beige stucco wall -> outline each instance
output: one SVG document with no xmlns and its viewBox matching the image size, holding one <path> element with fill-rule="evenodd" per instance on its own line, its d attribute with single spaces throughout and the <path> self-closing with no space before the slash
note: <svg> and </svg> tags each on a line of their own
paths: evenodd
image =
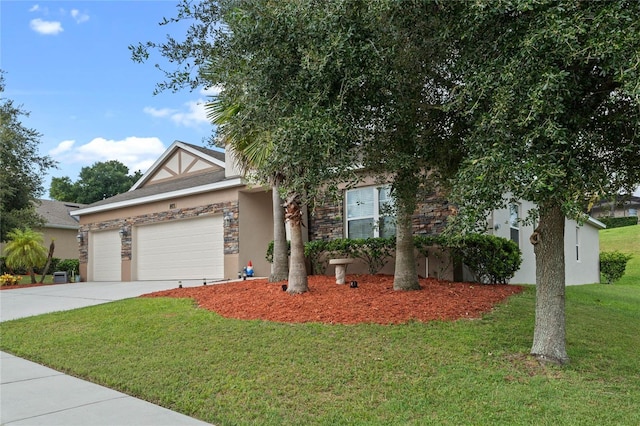
<svg viewBox="0 0 640 426">
<path fill-rule="evenodd" d="M 254 276 L 268 277 L 270 274 L 271 264 L 266 261 L 265 256 L 268 245 L 273 239 L 273 217 L 272 198 L 271 191 L 261 190 L 248 191 L 239 193 L 238 197 L 239 207 L 239 239 L 240 253 L 236 267 L 236 274 L 251 261 L 254 269 Z"/>
</svg>

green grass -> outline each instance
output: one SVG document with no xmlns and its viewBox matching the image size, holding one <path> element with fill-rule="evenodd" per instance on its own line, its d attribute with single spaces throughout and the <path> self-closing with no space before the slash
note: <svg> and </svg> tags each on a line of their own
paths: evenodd
<svg viewBox="0 0 640 426">
<path fill-rule="evenodd" d="M 217 425 L 352 424 L 391 425 L 458 424 L 543 425 L 605 424 L 640 425 L 640 360 L 637 349 L 640 345 L 640 246 L 640 226 L 601 231 L 601 249 L 633 253 L 626 276 L 613 286 L 600 284 L 567 287 L 566 300 L 568 354 L 572 363 L 564 367 L 542 366 L 528 356 L 534 327 L 534 287 L 528 287 L 523 294 L 513 297 L 480 320 L 420 323 L 391 326 L 364 324 L 353 326 L 311 324 L 291 324 L 225 319 L 212 312 L 195 308 L 192 301 L 181 299 L 133 299 L 76 310 L 0 323 L 1 349 Z"/>
<path fill-rule="evenodd" d="M 640 424 L 637 402 L 640 398 L 640 361 L 635 348 L 640 347 L 640 286 L 594 284 L 567 288 L 567 342 L 572 364 L 563 368 L 541 366 L 528 356 L 533 331 L 534 289 L 530 287 L 521 295 L 515 296 L 483 319 L 384 326 L 367 324 L 352 326 L 313 324 L 291 324 L 225 319 L 215 313 L 195 308 L 190 299 L 133 299 L 93 307 L 0 323 L 2 349 L 218 425 L 280 424 L 417 424 Z"/>
<path fill-rule="evenodd" d="M 601 230 L 599 234 L 600 236 L 600 251 L 618 251 L 629 254 L 633 256 L 628 262 L 625 274 L 615 285 L 640 285 L 640 225 Z"/>
</svg>

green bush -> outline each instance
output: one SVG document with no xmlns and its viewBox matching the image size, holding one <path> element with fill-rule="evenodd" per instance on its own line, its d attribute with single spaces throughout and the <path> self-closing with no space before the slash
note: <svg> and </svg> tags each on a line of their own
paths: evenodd
<svg viewBox="0 0 640 426">
<path fill-rule="evenodd" d="M 273 258 L 274 242 L 275 241 L 271 240 L 267 248 L 265 259 L 270 263 L 273 263 Z M 288 247 L 288 254 L 290 255 L 291 248 L 290 241 L 287 241 Z"/>
<path fill-rule="evenodd" d="M 466 265 L 474 276 L 475 282 L 485 283 L 506 284 L 511 279 L 522 263 L 522 254 L 516 243 L 507 239 L 490 235 L 480 234 L 471 234 L 451 242 L 451 251 L 455 259 L 460 261 Z"/>
<path fill-rule="evenodd" d="M 351 240 L 351 256 L 357 258 L 364 260 L 368 267 L 368 272 L 371 274 L 376 274 L 387 262 L 392 255 L 395 249 L 395 237 L 391 237 L 387 238 L 372 238 Z"/>
<path fill-rule="evenodd" d="M 626 217 L 600 217 L 596 219 L 601 222 L 607 226 L 608 229 L 613 228 L 629 226 L 638 225 L 638 216 L 630 216 Z"/>
<path fill-rule="evenodd" d="M 632 257 L 631 255 L 618 252 L 619 251 L 607 252 L 600 252 L 600 272 L 605 278 L 608 284 L 612 284 L 616 281 L 623 277 L 625 272 L 627 263 Z"/>
<path fill-rule="evenodd" d="M 316 240 L 305 243 L 304 248 L 304 253 L 305 257 L 309 259 L 312 267 L 312 273 L 317 274 L 325 274 L 326 266 L 323 260 L 323 255 L 326 249 L 327 242 L 322 240 Z"/>
<path fill-rule="evenodd" d="M 79 259 L 66 259 L 58 262 L 57 267 L 54 271 L 66 271 L 69 277 L 69 278 L 75 274 L 79 273 Z"/>
</svg>

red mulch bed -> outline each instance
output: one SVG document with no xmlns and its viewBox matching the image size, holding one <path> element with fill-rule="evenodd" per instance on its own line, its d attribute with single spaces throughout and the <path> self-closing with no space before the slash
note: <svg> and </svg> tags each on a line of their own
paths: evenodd
<svg viewBox="0 0 640 426">
<path fill-rule="evenodd" d="M 512 285 L 484 285 L 443 281 L 430 278 L 420 280 L 422 291 L 393 291 L 393 275 L 348 275 L 346 285 L 337 285 L 333 276 L 312 276 L 308 278 L 309 292 L 292 296 L 281 289 L 286 282 L 270 283 L 263 279 L 251 280 L 188 288 L 180 288 L 147 294 L 141 297 L 170 297 L 195 299 L 199 307 L 213 311 L 227 318 L 246 319 L 260 319 L 269 321 L 298 323 L 311 322 L 349 324 L 363 323 L 398 324 L 414 320 L 424 322 L 435 320 L 455 320 L 465 318 L 478 318 L 508 297 L 523 291 L 523 287 Z M 358 288 L 350 288 L 349 283 L 352 279 L 358 282 Z"/>
<path fill-rule="evenodd" d="M 0 290 L 1 290 L 22 289 L 32 287 L 36 287 L 54 285 L 57 283 L 37 283 L 33 284 L 29 283 L 30 284 L 21 284 L 10 286 L 0 286 Z"/>
</svg>

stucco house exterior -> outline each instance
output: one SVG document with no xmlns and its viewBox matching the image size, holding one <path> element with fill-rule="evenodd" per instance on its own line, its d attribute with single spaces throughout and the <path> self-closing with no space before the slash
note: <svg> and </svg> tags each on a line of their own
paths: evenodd
<svg viewBox="0 0 640 426">
<path fill-rule="evenodd" d="M 269 276 L 271 266 L 265 259 L 266 248 L 273 237 L 273 208 L 270 188 L 255 187 L 248 184 L 235 167 L 233 156 L 176 140 L 128 192 L 92 204 L 74 212 L 79 219 L 80 271 L 83 281 L 175 280 L 201 280 L 212 281 L 237 278 L 240 271 L 251 260 L 256 276 Z M 392 225 L 383 208 L 389 201 L 388 187 L 376 183 L 371 179 L 363 181 L 357 188 L 343 188 L 342 200 L 317 203 L 307 221 L 305 240 L 386 236 Z M 454 211 L 446 200 L 433 195 L 421 201 L 413 217 L 414 234 L 438 234 L 443 230 L 448 216 Z M 435 247 L 426 258 L 417 259 L 419 275 L 458 280 L 464 275 Z M 583 232 L 582 261 L 586 264 L 595 255 L 597 269 L 597 229 Z M 528 268 L 517 277 L 519 282 L 534 283 Z M 349 272 L 366 272 L 365 264 L 349 265 Z M 393 261 L 390 261 L 380 273 L 393 273 Z M 594 275 L 593 279 L 581 277 L 582 283 L 599 281 Z M 498 223 L 502 219 L 497 212 L 493 219 Z M 324 273 L 333 274 L 333 267 L 329 266 Z M 521 249 L 528 254 L 526 245 L 522 242 Z M 521 239 L 528 240 L 528 234 Z"/>
<path fill-rule="evenodd" d="M 565 260 L 565 285 L 596 283 L 600 281 L 599 258 L 599 230 L 607 227 L 601 222 L 590 217 L 581 225 L 574 220 L 565 219 L 565 242 L 564 246 Z M 495 210 L 489 218 L 488 225 L 488 233 L 512 240 L 517 243 L 523 255 L 523 263 L 510 282 L 514 283 L 534 284 L 536 280 L 535 255 L 533 245 L 529 242 L 529 238 L 534 231 L 534 224 L 523 225 L 517 220 L 525 218 L 526 212 L 534 207 L 533 203 L 525 200 L 511 205 L 507 208 Z"/>
<path fill-rule="evenodd" d="M 79 249 L 77 239 L 78 230 L 80 226 L 77 217 L 71 216 L 71 212 L 85 206 L 84 204 L 57 201 L 53 200 L 39 199 L 36 205 L 36 212 L 44 219 L 45 223 L 43 227 L 33 229 L 43 234 L 43 238 L 44 246 L 48 249 L 51 242 L 53 239 L 55 244 L 54 257 L 62 259 L 78 259 L 79 255 Z M 4 250 L 4 245 L 0 243 L 0 254 Z"/>
</svg>

